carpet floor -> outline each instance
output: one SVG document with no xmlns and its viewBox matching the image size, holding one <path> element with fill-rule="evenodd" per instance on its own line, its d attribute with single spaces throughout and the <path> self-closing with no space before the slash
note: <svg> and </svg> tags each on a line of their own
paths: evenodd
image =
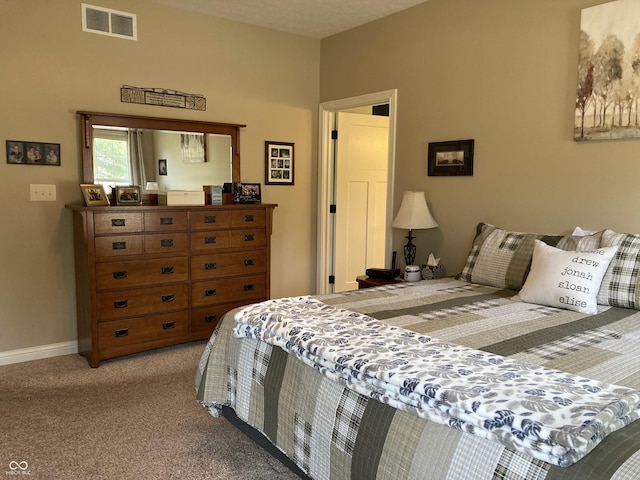
<svg viewBox="0 0 640 480">
<path fill-rule="evenodd" d="M 151 351 L 103 362 L 98 369 L 91 369 L 84 358 L 78 355 L 63 356 L 0 367 L 0 475 L 4 473 L 9 478 L 24 478 L 25 473 L 35 479 L 229 479 L 281 480 L 298 478 L 294 474 L 223 418 L 215 419 L 195 400 L 194 379 L 198 361 L 205 345 L 204 341 Z"/>
</svg>

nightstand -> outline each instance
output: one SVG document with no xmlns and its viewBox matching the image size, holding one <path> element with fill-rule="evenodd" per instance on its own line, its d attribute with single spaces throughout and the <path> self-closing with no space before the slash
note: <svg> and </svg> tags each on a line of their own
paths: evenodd
<svg viewBox="0 0 640 480">
<path fill-rule="evenodd" d="M 359 276 L 355 279 L 358 283 L 359 289 L 363 289 L 385 285 L 393 284 L 402 282 L 403 280 L 396 278 L 379 278 L 364 276 Z"/>
</svg>

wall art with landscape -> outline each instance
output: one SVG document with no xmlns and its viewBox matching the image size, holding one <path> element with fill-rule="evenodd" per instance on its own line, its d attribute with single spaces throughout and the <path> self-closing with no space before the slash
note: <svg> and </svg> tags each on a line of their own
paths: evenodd
<svg viewBox="0 0 640 480">
<path fill-rule="evenodd" d="M 582 10 L 575 117 L 574 140 L 581 141 L 640 138 L 640 0 L 618 0 Z"/>
</svg>

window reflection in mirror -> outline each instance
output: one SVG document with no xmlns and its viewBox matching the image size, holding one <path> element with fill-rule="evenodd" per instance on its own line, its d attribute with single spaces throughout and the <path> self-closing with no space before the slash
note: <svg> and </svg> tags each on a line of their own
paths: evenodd
<svg viewBox="0 0 640 480">
<path fill-rule="evenodd" d="M 108 192 L 116 185 L 139 185 L 146 190 L 201 190 L 203 185 L 220 185 L 232 181 L 233 169 L 232 139 L 230 135 L 144 129 L 93 125 L 93 161 L 94 183 L 103 184 Z"/>
</svg>

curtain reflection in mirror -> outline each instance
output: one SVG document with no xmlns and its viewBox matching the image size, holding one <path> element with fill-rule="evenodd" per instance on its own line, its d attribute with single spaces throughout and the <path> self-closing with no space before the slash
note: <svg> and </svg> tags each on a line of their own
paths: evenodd
<svg viewBox="0 0 640 480">
<path fill-rule="evenodd" d="M 129 129 L 129 154 L 130 180 L 130 185 L 135 185 L 142 186 L 146 185 L 147 179 L 144 162 L 143 133 L 142 129 Z"/>
</svg>

